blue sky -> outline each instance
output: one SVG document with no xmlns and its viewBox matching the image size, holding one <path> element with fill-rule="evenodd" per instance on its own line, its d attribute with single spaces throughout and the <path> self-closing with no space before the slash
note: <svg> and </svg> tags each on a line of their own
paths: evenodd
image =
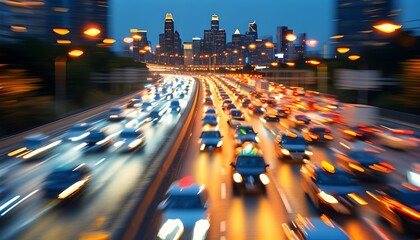
<svg viewBox="0 0 420 240">
<path fill-rule="evenodd" d="M 316 39 L 319 43 L 318 50 L 329 41 L 329 37 L 335 34 L 333 19 L 335 15 L 335 0 L 217 0 L 110 0 L 111 31 L 111 36 L 121 43 L 123 38 L 130 35 L 130 28 L 148 30 L 148 39 L 152 42 L 153 49 L 158 43 L 158 34 L 163 33 L 165 16 L 167 12 L 171 12 L 175 22 L 175 29 L 179 32 L 183 42 L 191 41 L 192 37 L 203 37 L 203 29 L 210 29 L 211 15 L 216 13 L 219 17 L 220 27 L 226 29 L 228 42 L 236 28 L 245 34 L 249 22 L 256 21 L 258 26 L 259 37 L 272 35 L 275 42 L 276 26 L 287 26 L 296 33 L 307 33 L 307 39 Z M 420 0 L 396 0 L 401 9 L 401 21 L 420 19 Z M 409 27 L 420 27 L 420 21 L 408 23 Z M 116 50 L 120 49 L 121 45 L 117 43 Z"/>
</svg>

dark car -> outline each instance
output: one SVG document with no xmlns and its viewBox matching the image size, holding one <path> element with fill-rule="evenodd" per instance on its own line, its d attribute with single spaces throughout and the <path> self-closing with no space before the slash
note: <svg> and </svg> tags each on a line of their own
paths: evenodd
<svg viewBox="0 0 420 240">
<path fill-rule="evenodd" d="M 292 110 L 288 107 L 278 107 L 276 108 L 277 114 L 278 116 L 282 118 L 286 118 L 290 115 L 291 111 Z"/>
<path fill-rule="evenodd" d="M 268 122 L 280 122 L 280 118 L 277 114 L 267 113 L 261 118 L 261 122 L 262 121 L 267 123 Z"/>
<path fill-rule="evenodd" d="M 144 132 L 139 128 L 124 128 L 115 140 L 114 147 L 122 151 L 123 152 L 127 152 L 135 150 L 144 145 L 145 139 Z"/>
<path fill-rule="evenodd" d="M 140 108 L 142 101 L 142 99 L 140 98 L 134 98 L 130 99 L 126 106 L 128 108 Z"/>
<path fill-rule="evenodd" d="M 230 110 L 235 109 L 237 109 L 236 105 L 232 103 L 231 104 L 227 104 L 225 108 L 223 109 L 226 110 L 229 114 Z"/>
<path fill-rule="evenodd" d="M 389 185 L 382 189 L 367 193 L 373 198 L 374 202 L 371 204 L 378 214 L 384 219 L 389 222 L 394 229 L 400 233 L 411 232 L 415 234 L 419 237 L 420 235 L 420 187 L 412 185 L 408 183 L 404 183 L 400 184 L 395 184 Z"/>
<path fill-rule="evenodd" d="M 334 166 L 330 162 L 323 161 L 319 164 L 308 161 L 305 161 L 300 170 L 301 176 L 301 183 L 303 190 L 309 197 L 317 209 L 322 212 L 331 210 L 337 213 L 349 215 L 355 213 L 358 207 L 367 205 L 367 201 L 359 195 L 365 190 L 352 176 L 343 170 Z"/>
<path fill-rule="evenodd" d="M 249 190 L 253 191 L 259 189 L 265 193 L 266 191 L 266 186 L 270 181 L 268 176 L 266 170 L 269 165 L 265 161 L 260 150 L 256 148 L 253 144 L 246 144 L 239 152 L 234 162 L 231 163 L 232 168 L 233 190 L 234 194 L 239 194 L 240 189 Z"/>
<path fill-rule="evenodd" d="M 171 112 L 174 112 L 179 113 L 181 110 L 180 102 L 177 100 L 172 100 L 170 103 L 169 107 Z"/>
<path fill-rule="evenodd" d="M 209 151 L 219 149 L 221 148 L 223 143 L 222 138 L 223 137 L 218 129 L 209 129 L 207 130 L 203 130 L 200 136 L 200 151 L 211 150 Z"/>
<path fill-rule="evenodd" d="M 90 130 L 94 129 L 94 126 L 91 124 L 84 122 L 83 123 L 79 123 L 72 126 L 67 132 L 64 138 L 65 141 L 70 141 L 75 142 L 80 141 L 84 139 L 90 134 Z"/>
<path fill-rule="evenodd" d="M 300 127 L 307 126 L 311 121 L 311 119 L 305 115 L 303 114 L 296 114 L 291 120 L 293 121 L 294 127 Z"/>
<path fill-rule="evenodd" d="M 245 108 L 249 108 L 247 107 L 251 104 L 251 100 L 247 98 L 248 99 L 244 99 L 241 103 L 241 106 Z"/>
<path fill-rule="evenodd" d="M 250 113 L 254 115 L 263 115 L 266 111 L 267 110 L 263 107 L 259 105 L 256 105 L 252 106 L 250 104 L 248 108 Z"/>
<path fill-rule="evenodd" d="M 90 152 L 101 151 L 108 147 L 112 143 L 113 139 L 112 135 L 108 135 L 105 131 L 94 129 L 96 130 L 92 130 L 85 140 L 85 143 L 81 144 L 81 147 L 82 151 L 86 152 Z"/>
<path fill-rule="evenodd" d="M 302 131 L 301 132 L 303 137 L 310 143 L 315 143 L 319 142 L 324 143 L 332 141 L 334 138 L 332 135 L 331 131 L 327 127 L 321 126 L 310 126 L 312 127 L 302 129 Z"/>
<path fill-rule="evenodd" d="M 238 109 L 235 108 L 230 110 L 230 114 L 229 114 L 231 119 L 235 120 L 244 121 L 245 119 L 245 117 L 242 111 Z"/>
<path fill-rule="evenodd" d="M 287 223 L 282 223 L 283 230 L 288 240 L 350 240 L 349 236 L 344 232 L 336 222 L 324 215 L 320 217 L 304 217 L 299 214 L 292 220 Z"/>
<path fill-rule="evenodd" d="M 339 145 L 343 147 L 335 153 L 336 163 L 345 170 L 356 177 L 364 179 L 377 180 L 382 181 L 386 180 L 388 175 L 395 170 L 395 167 L 381 158 L 380 156 L 380 152 L 372 146 L 362 141 L 357 142 L 352 144 L 345 145 Z"/>
<path fill-rule="evenodd" d="M 113 106 L 115 107 L 111 107 L 108 112 L 108 120 L 111 121 L 118 121 L 126 118 L 123 108 L 120 106 Z"/>
<path fill-rule="evenodd" d="M 259 138 L 251 125 L 240 125 L 236 128 L 234 137 L 235 137 L 236 144 L 239 146 L 246 142 L 250 142 L 257 143 L 260 141 Z"/>
<path fill-rule="evenodd" d="M 49 173 L 44 181 L 43 186 L 43 190 L 46 197 L 56 198 L 61 200 L 70 198 L 74 197 L 83 191 L 90 180 L 90 176 L 91 170 L 84 164 L 72 167 L 60 167 L 55 169 L 50 173 Z"/>
<path fill-rule="evenodd" d="M 279 157 L 283 160 L 291 159 L 292 160 L 302 161 L 305 159 L 309 160 L 313 153 L 309 149 L 308 144 L 304 137 L 301 134 L 292 132 L 287 132 L 276 136 L 274 141 L 275 145 L 275 150 Z"/>
<path fill-rule="evenodd" d="M 363 141 L 372 139 L 377 131 L 376 129 L 368 127 L 364 125 L 358 125 L 356 126 L 352 126 L 348 127 L 343 130 L 344 138 L 348 140 L 361 140 Z"/>
<path fill-rule="evenodd" d="M 213 126 L 217 126 L 219 121 L 219 118 L 214 114 L 205 114 L 202 120 L 202 124 L 203 126 L 208 124 L 209 125 Z"/>
<path fill-rule="evenodd" d="M 21 158 L 27 161 L 32 160 L 38 160 L 46 157 L 52 152 L 54 148 L 61 144 L 61 140 L 52 141 L 46 134 L 42 133 L 36 133 L 38 134 L 33 134 L 25 137 L 22 142 L 19 148 L 12 151 L 7 154 L 9 158 L 10 157 Z"/>
</svg>

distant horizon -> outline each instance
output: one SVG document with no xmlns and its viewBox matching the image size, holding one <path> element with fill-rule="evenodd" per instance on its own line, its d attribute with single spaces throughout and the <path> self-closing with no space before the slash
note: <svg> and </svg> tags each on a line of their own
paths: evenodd
<svg viewBox="0 0 420 240">
<path fill-rule="evenodd" d="M 110 3 L 111 13 L 110 30 L 111 36 L 117 40 L 113 50 L 122 51 L 122 39 L 130 35 L 130 29 L 146 30 L 148 39 L 153 50 L 158 43 L 159 35 L 164 32 L 164 22 L 166 13 L 171 13 L 174 20 L 175 30 L 179 32 L 182 42 L 191 42 L 194 36 L 203 39 L 204 31 L 210 29 L 211 16 L 215 14 L 219 16 L 220 29 L 226 29 L 226 41 L 230 43 L 232 34 L 238 29 L 242 35 L 247 31 L 248 23 L 256 21 L 258 28 L 258 34 L 259 38 L 271 36 L 276 44 L 276 26 L 286 26 L 297 35 L 306 33 L 307 39 L 314 39 L 318 41 L 318 46 L 307 50 L 319 52 L 323 50 L 324 45 L 328 45 L 331 36 L 335 35 L 334 27 L 335 0 L 314 1 L 310 0 L 283 1 L 271 0 L 261 0 L 258 5 L 249 0 L 231 0 L 225 3 L 209 0 L 196 1 L 190 0 L 179 0 L 171 3 L 166 0 L 143 0 L 141 4 L 135 0 L 115 0 Z M 415 10 L 420 9 L 420 1 L 404 0 L 398 0 L 401 9 L 400 22 L 420 19 L 420 13 Z M 410 22 L 408 27 L 420 26 L 420 22 Z"/>
</svg>

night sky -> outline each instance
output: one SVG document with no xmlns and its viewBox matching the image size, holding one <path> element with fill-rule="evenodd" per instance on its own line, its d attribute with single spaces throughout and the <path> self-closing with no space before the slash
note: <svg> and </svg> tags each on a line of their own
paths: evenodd
<svg viewBox="0 0 420 240">
<path fill-rule="evenodd" d="M 130 28 L 148 30 L 148 38 L 154 49 L 158 42 L 158 35 L 164 31 L 164 20 L 167 12 L 172 13 L 175 24 L 175 28 L 180 34 L 182 42 L 190 41 L 194 37 L 203 38 L 203 30 L 210 29 L 211 16 L 215 14 L 219 16 L 220 27 L 226 29 L 227 41 L 231 41 L 231 36 L 237 28 L 242 34 L 247 31 L 248 23 L 255 20 L 258 26 L 258 33 L 260 38 L 266 36 L 272 36 L 275 43 L 276 26 L 286 26 L 290 29 L 294 29 L 294 34 L 307 33 L 307 39 L 316 39 L 319 43 L 315 50 L 320 50 L 324 44 L 328 43 L 330 36 L 335 35 L 335 28 L 333 20 L 335 16 L 335 0 L 215 0 L 111 0 L 110 4 L 111 26 L 111 36 L 121 43 L 122 39 L 130 35 Z M 401 21 L 420 19 L 420 0 L 396 0 L 401 10 Z M 415 21 L 403 25 L 411 27 L 420 27 L 420 21 Z M 122 44 L 116 44 L 115 50 L 120 50 Z"/>
</svg>

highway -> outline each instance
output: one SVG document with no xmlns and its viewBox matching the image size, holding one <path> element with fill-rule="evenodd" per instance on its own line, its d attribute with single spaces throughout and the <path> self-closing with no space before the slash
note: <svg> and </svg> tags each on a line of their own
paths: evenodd
<svg viewBox="0 0 420 240">
<path fill-rule="evenodd" d="M 140 123 L 145 135 L 145 146 L 134 152 L 122 153 L 112 145 L 103 152 L 91 153 L 83 153 L 78 148 L 78 143 L 64 141 L 49 154 L 46 158 L 28 161 L 7 156 L 7 152 L 1 151 L 1 168 L 6 174 L 5 186 L 23 201 L 6 216 L 1 218 L 0 233 L 1 239 L 79 239 L 86 233 L 100 231 L 112 234 L 115 224 L 120 221 L 130 209 L 126 208 L 140 189 L 137 183 L 152 180 L 143 178 L 156 154 L 171 147 L 165 144 L 177 124 L 183 124 L 180 120 L 181 116 L 188 113 L 181 110 L 182 114 L 166 113 L 160 122 L 156 124 L 145 121 L 148 116 L 146 112 L 131 108 L 124 110 L 128 118 L 117 122 L 107 121 L 107 112 L 83 120 L 94 124 L 99 129 L 105 128 L 110 135 L 116 136 L 131 120 L 136 119 L 135 125 Z M 321 216 L 319 212 L 302 190 L 300 172 L 301 164 L 281 161 L 274 150 L 274 140 L 277 134 L 293 128 L 290 120 L 282 117 L 279 123 L 266 123 L 244 108 L 240 108 L 245 114 L 243 125 L 252 125 L 261 140 L 258 145 L 261 149 L 265 160 L 269 165 L 268 173 L 270 180 L 265 195 L 258 191 L 242 193 L 236 196 L 232 191 L 231 163 L 234 159 L 236 148 L 234 137 L 234 129 L 227 124 L 228 117 L 217 95 L 217 87 L 230 81 L 204 75 L 195 77 L 200 99 L 188 142 L 184 142 L 185 151 L 182 156 L 182 166 L 177 177 L 192 176 L 196 182 L 205 184 L 209 191 L 211 201 L 210 210 L 210 227 L 207 239 L 286 239 L 281 226 L 299 214 L 306 216 Z M 55 167 L 72 164 L 77 165 L 86 163 L 92 170 L 91 182 L 80 197 L 66 201 L 44 198 L 41 187 L 46 175 Z M 369 204 L 359 208 L 356 214 L 348 216 L 336 214 L 329 215 L 353 239 L 415 239 L 413 235 L 396 233 L 385 221 L 381 220 Z M 204 98 L 204 86 L 208 84 L 211 91 L 214 103 L 220 119 L 218 127 L 223 136 L 223 145 L 221 151 L 200 151 L 199 138 L 203 128 L 201 120 L 205 106 L 201 104 Z M 401 151 L 381 147 L 374 142 L 384 159 L 396 167 L 395 171 L 385 182 L 400 182 L 405 180 L 406 173 L 413 163 L 419 163 L 420 155 L 419 150 Z M 327 145 L 311 145 L 312 156 L 311 161 L 320 163 L 323 159 L 335 163 L 335 154 L 340 148 L 340 142 L 343 136 L 339 126 L 332 125 L 331 130 L 335 140 Z M 160 211 L 156 210 L 151 218 L 145 222 L 148 232 L 137 232 L 136 239 L 155 239 L 159 226 Z M 50 134 L 52 140 L 63 140 L 68 127 Z M 385 183 L 381 182 L 362 182 L 366 190 L 372 191 Z M 181 99 L 181 109 L 185 108 L 194 95 L 191 90 L 185 99 Z M 143 100 L 151 100 L 154 94 L 148 95 L 143 91 Z M 154 202 L 162 201 L 164 196 L 158 195 Z"/>
</svg>

